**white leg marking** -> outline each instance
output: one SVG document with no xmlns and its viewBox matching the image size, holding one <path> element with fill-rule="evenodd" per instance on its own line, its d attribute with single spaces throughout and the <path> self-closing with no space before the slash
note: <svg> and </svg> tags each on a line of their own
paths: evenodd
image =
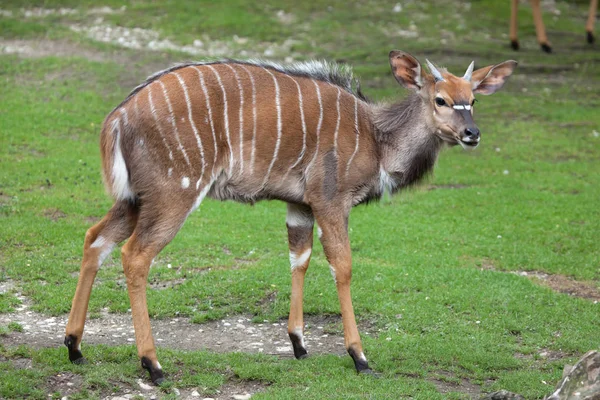
<svg viewBox="0 0 600 400">
<path fill-rule="evenodd" d="M 115 247 L 115 243 L 110 242 L 106 240 L 103 236 L 99 235 L 95 241 L 91 244 L 90 248 L 99 248 L 100 250 L 98 257 L 98 261 L 97 268 L 99 269 L 102 264 Z"/>
<path fill-rule="evenodd" d="M 113 162 L 112 171 L 112 179 L 113 177 L 112 188 L 113 194 L 117 200 L 129 199 L 133 199 L 134 195 L 131 190 L 129 184 L 129 177 L 126 165 L 121 148 L 121 123 L 120 118 L 115 118 L 112 123 L 112 132 L 116 137 L 114 144 Z"/>
<path fill-rule="evenodd" d="M 162 370 L 162 366 L 161 365 L 157 360 L 156 364 L 158 365 L 156 365 L 158 369 Z"/>
<path fill-rule="evenodd" d="M 190 183 L 190 179 L 186 176 L 185 175 L 182 179 L 181 185 L 183 189 L 185 189 L 189 187 Z"/>
<path fill-rule="evenodd" d="M 152 84 L 147 87 L 148 91 L 148 99 L 150 107 L 151 113 L 160 136 L 161 136 L 163 142 L 169 153 L 169 159 L 173 162 L 173 156 L 172 151 L 166 139 L 160 123 L 159 122 L 157 113 L 152 97 Z M 168 170 L 172 170 L 171 168 Z M 171 176 L 170 174 L 169 172 L 169 176 Z"/>
<path fill-rule="evenodd" d="M 339 87 L 337 87 L 337 97 L 336 104 L 337 114 L 337 118 L 336 127 L 334 133 L 334 145 L 333 149 L 335 157 L 337 158 L 338 154 L 337 153 L 338 149 L 337 140 L 338 142 L 339 128 L 341 119 L 340 104 L 340 100 L 341 92 Z"/>
<path fill-rule="evenodd" d="M 251 163 L 250 168 L 250 175 L 253 175 L 254 171 L 254 165 L 256 145 L 257 116 L 256 103 L 256 95 L 255 82 L 253 77 L 249 70 L 243 65 L 239 65 L 247 72 L 251 83 L 252 93 L 253 120 L 252 145 L 250 163 Z"/>
<path fill-rule="evenodd" d="M 268 181 L 271 171 L 277 159 L 278 154 L 281 142 L 282 130 L 281 108 L 280 99 L 280 90 L 279 85 L 277 79 L 269 69 L 265 68 L 265 71 L 270 74 L 273 79 L 274 84 L 275 88 L 275 102 L 277 114 L 277 138 L 276 142 L 273 156 L 262 184 L 262 187 L 264 187 Z"/>
<path fill-rule="evenodd" d="M 292 333 L 294 334 L 300 339 L 301 345 L 304 348 L 306 348 L 304 339 L 302 327 L 295 327 Z"/>
<path fill-rule="evenodd" d="M 313 84 L 315 85 L 319 108 L 320 113 L 316 132 L 316 142 L 315 153 L 309 165 L 309 169 L 313 166 L 316 161 L 318 155 L 319 149 L 319 142 L 320 132 L 323 120 L 323 107 L 321 95 L 319 86 L 317 82 L 313 79 Z"/>
<path fill-rule="evenodd" d="M 212 113 L 210 102 L 209 94 L 201 71 L 198 67 L 192 66 L 198 73 L 202 89 L 205 97 L 207 110 L 208 110 L 208 118 L 211 129 L 213 139 L 214 149 L 214 157 L 212 169 L 211 176 L 214 175 L 214 168 L 216 164 L 218 152 L 217 147 L 217 142 L 216 135 Z"/>
<path fill-rule="evenodd" d="M 171 103 L 165 86 L 161 79 L 157 80 L 157 81 L 161 87 L 165 98 L 168 109 L 173 130 L 180 150 L 188 166 L 191 167 L 190 161 L 186 151 L 181 142 L 179 137 L 179 133 L 177 127 L 175 117 Z"/>
<path fill-rule="evenodd" d="M 200 177 L 198 182 L 202 180 L 205 170 L 206 163 L 204 153 L 203 145 L 193 118 L 192 113 L 192 107 L 187 88 L 184 81 L 181 77 L 177 72 L 172 72 L 177 78 L 183 90 L 187 106 L 188 112 L 188 118 L 196 139 L 201 159 L 202 165 L 202 169 Z"/>
<path fill-rule="evenodd" d="M 225 131 L 228 146 L 230 155 L 229 156 L 229 169 L 228 173 L 231 174 L 233 167 L 233 161 L 234 161 L 229 129 L 228 106 L 226 91 L 221 78 L 215 68 L 211 65 L 206 65 L 213 73 L 217 79 L 219 85 L 221 89 L 223 97 L 223 107 Z"/>
<path fill-rule="evenodd" d="M 306 141 L 307 137 L 307 131 L 304 112 L 303 105 L 303 99 L 300 85 L 294 78 L 288 75 L 285 75 L 293 81 L 296 85 L 298 92 L 298 97 L 301 120 L 303 135 L 303 143 L 301 151 L 299 156 L 295 162 L 291 166 L 281 180 L 284 181 L 286 177 L 294 167 L 298 165 L 304 157 L 307 145 Z"/>
<path fill-rule="evenodd" d="M 290 252 L 289 255 L 291 269 L 292 271 L 297 268 L 303 266 L 308 260 L 311 254 L 312 250 L 309 248 L 299 255 L 293 252 Z"/>
<path fill-rule="evenodd" d="M 222 65 L 224 65 L 230 68 L 233 72 L 235 76 L 237 83 L 240 97 L 239 116 L 239 145 L 240 161 L 239 159 L 240 167 L 240 174 L 243 170 L 244 163 L 243 150 L 243 116 L 244 98 L 244 94 L 243 87 L 239 75 L 237 71 L 234 67 L 227 63 Z"/>
<path fill-rule="evenodd" d="M 359 135 L 358 112 L 358 100 L 355 96 L 354 99 L 355 104 L 354 111 L 354 117 L 355 115 L 354 128 L 356 137 L 355 148 L 353 153 L 348 161 L 346 169 L 346 176 L 348 175 L 351 164 L 355 156 L 358 152 L 359 148 Z"/>
<path fill-rule="evenodd" d="M 286 217 L 286 223 L 288 227 L 301 227 L 312 228 L 314 222 L 314 218 L 312 213 L 306 213 L 292 205 L 288 205 Z"/>
<path fill-rule="evenodd" d="M 317 230 L 318 238 L 321 239 L 323 234 L 323 232 L 320 226 L 317 226 Z"/>
<path fill-rule="evenodd" d="M 106 240 L 103 236 L 99 235 L 96 239 L 90 246 L 90 248 L 96 248 L 104 246 L 105 242 L 106 244 Z"/>
<path fill-rule="evenodd" d="M 337 283 L 337 279 L 335 270 L 333 266 L 329 264 L 330 272 L 334 281 L 334 283 L 338 284 Z"/>
</svg>

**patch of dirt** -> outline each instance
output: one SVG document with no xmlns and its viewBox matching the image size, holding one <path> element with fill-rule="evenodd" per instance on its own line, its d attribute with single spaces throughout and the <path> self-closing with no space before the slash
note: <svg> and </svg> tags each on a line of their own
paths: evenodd
<svg viewBox="0 0 600 400">
<path fill-rule="evenodd" d="M 579 281 L 563 275 L 557 274 L 548 274 L 543 272 L 531 271 L 519 271 L 514 274 L 527 277 L 535 282 L 552 289 L 558 292 L 568 294 L 572 296 L 592 300 L 596 302 L 600 301 L 600 291 L 597 286 L 597 285 L 591 282 Z"/>
<path fill-rule="evenodd" d="M 61 210 L 57 208 L 48 208 L 43 211 L 43 216 L 55 222 L 60 219 L 65 218 L 66 218 L 67 215 Z"/>
<path fill-rule="evenodd" d="M 434 384 L 439 392 L 443 394 L 453 392 L 457 392 L 466 394 L 473 398 L 479 398 L 482 393 L 481 386 L 472 383 L 467 379 L 462 379 L 458 378 L 453 374 L 447 371 L 436 371 L 435 376 L 427 379 Z M 460 380 L 460 383 L 456 382 Z"/>
<path fill-rule="evenodd" d="M 70 372 L 65 372 L 48 378 L 46 384 L 46 392 L 50 393 L 59 392 L 63 397 L 79 392 L 79 388 L 82 386 L 83 380 L 81 376 Z"/>
</svg>

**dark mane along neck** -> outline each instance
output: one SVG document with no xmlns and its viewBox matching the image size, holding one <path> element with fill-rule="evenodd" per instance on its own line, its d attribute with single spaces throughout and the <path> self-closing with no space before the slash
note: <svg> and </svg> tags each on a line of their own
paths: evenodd
<svg viewBox="0 0 600 400">
<path fill-rule="evenodd" d="M 376 111 L 374 122 L 376 130 L 376 139 L 378 143 L 381 157 L 380 162 L 380 188 L 381 194 L 385 191 L 394 192 L 403 188 L 417 183 L 431 171 L 436 161 L 442 143 L 431 127 L 430 116 L 425 113 L 426 107 L 421 97 L 416 94 L 412 94 L 402 102 L 383 106 Z"/>
</svg>

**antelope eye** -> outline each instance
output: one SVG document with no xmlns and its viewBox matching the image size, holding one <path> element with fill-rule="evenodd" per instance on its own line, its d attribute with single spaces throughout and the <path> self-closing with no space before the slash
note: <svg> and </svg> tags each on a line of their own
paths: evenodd
<svg viewBox="0 0 600 400">
<path fill-rule="evenodd" d="M 444 99 L 440 97 L 436 97 L 435 99 L 435 103 L 439 106 L 441 107 L 442 106 L 446 105 L 446 103 Z"/>
</svg>

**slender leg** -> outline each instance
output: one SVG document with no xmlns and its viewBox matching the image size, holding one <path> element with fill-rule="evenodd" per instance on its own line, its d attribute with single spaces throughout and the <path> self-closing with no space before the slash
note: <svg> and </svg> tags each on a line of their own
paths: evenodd
<svg viewBox="0 0 600 400">
<path fill-rule="evenodd" d="M 519 44 L 517 35 L 517 31 L 518 25 L 517 26 L 518 8 L 518 0 L 511 0 L 511 13 L 510 26 L 510 30 L 509 37 L 510 35 L 511 45 L 512 49 L 516 51 L 519 50 Z"/>
<path fill-rule="evenodd" d="M 541 9 L 540 4 L 540 0 L 531 0 L 532 10 L 533 17 L 535 26 L 538 43 L 540 44 L 542 50 L 547 53 L 551 53 L 552 52 L 550 44 L 546 35 L 545 27 L 543 22 Z"/>
<path fill-rule="evenodd" d="M 117 202 L 102 220 L 87 231 L 84 243 L 84 253 L 77 286 L 73 300 L 64 342 L 68 348 L 70 361 L 77 363 L 85 362 L 80 347 L 92 286 L 98 270 L 106 257 L 110 254 L 115 245 L 129 237 L 135 226 L 137 218 L 137 207 L 129 202 Z"/>
<path fill-rule="evenodd" d="M 297 359 L 308 357 L 303 335 L 304 330 L 303 315 L 303 289 L 305 274 L 309 265 L 313 241 L 313 232 L 314 218 L 311 209 L 307 206 L 292 204 L 288 204 L 286 222 L 288 234 L 289 251 L 292 279 L 292 287 L 289 318 L 288 323 L 288 333 L 294 349 L 294 354 Z"/>
<path fill-rule="evenodd" d="M 161 250 L 172 240 L 183 224 L 189 212 L 193 207 L 194 199 L 178 197 L 176 207 L 164 206 L 172 202 L 173 197 L 170 193 L 166 198 L 159 199 L 152 202 L 142 202 L 140 213 L 136 227 L 128 242 L 122 247 L 122 260 L 131 307 L 138 354 L 141 360 L 142 367 L 150 373 L 151 380 L 156 384 L 162 383 L 164 379 L 162 368 L 158 361 L 148 313 L 146 293 L 147 279 L 152 261 Z M 200 195 L 200 201 L 205 193 Z"/>
<path fill-rule="evenodd" d="M 596 16 L 598 5 L 598 0 L 590 0 L 590 4 L 589 13 L 586 25 L 587 38 L 587 42 L 591 44 L 594 43 L 595 38 L 593 33 Z"/>
<path fill-rule="evenodd" d="M 347 229 L 348 213 L 333 214 L 325 212 L 321 213 L 313 209 L 318 224 L 322 231 L 321 241 L 327 259 L 330 265 L 332 275 L 336 284 L 341 310 L 344 331 L 345 347 L 354 361 L 357 372 L 373 374 L 373 371 L 369 368 L 367 360 L 364 354 L 355 319 L 351 298 L 350 287 L 352 271 L 350 244 Z"/>
</svg>

